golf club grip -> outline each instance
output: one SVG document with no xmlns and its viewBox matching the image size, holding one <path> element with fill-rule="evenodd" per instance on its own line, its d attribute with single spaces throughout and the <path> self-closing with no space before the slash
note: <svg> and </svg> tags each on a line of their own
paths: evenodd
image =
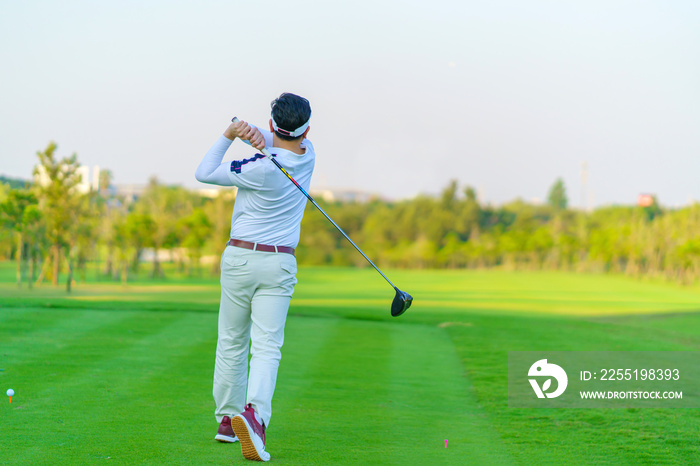
<svg viewBox="0 0 700 466">
<path fill-rule="evenodd" d="M 367 261 L 394 289 L 398 291 L 398 289 L 388 278 L 351 239 L 331 218 L 318 204 L 277 161 L 271 153 L 265 148 L 259 151 L 276 165 L 284 174 L 302 193 L 324 216 L 351 244 Z M 234 123 L 239 121 L 237 117 L 231 118 Z M 245 143 L 252 146 L 249 140 L 241 140 Z"/>
</svg>

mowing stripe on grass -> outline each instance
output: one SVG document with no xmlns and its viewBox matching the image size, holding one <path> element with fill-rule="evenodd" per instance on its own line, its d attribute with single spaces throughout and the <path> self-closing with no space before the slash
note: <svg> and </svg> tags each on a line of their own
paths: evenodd
<svg viewBox="0 0 700 466">
<path fill-rule="evenodd" d="M 123 368 L 120 374 L 115 373 L 107 380 L 114 388 L 108 405 L 94 409 L 95 416 L 106 421 L 102 427 L 102 434 L 120 438 L 118 443 L 104 445 L 96 435 L 91 446 L 82 448 L 81 453 L 109 457 L 124 464 L 204 464 L 208 454 L 215 460 L 218 452 L 206 450 L 212 446 L 216 427 L 211 390 L 214 354 L 216 345 L 216 318 L 212 315 L 203 320 L 201 314 L 181 314 L 181 318 L 161 327 L 157 333 L 140 340 L 103 365 L 108 368 Z"/>
<path fill-rule="evenodd" d="M 54 381 L 35 399 L 23 402 L 19 411 L 14 411 L 5 426 L 10 448 L 0 450 L 0 462 L 49 462 L 65 464 L 85 464 L 107 459 L 116 464 L 221 464 L 229 461 L 235 450 L 212 440 L 217 428 L 211 391 L 217 322 L 214 314 L 202 316 L 198 313 L 174 313 L 165 317 L 161 313 L 112 313 L 122 318 L 122 328 L 97 329 L 100 339 L 99 345 L 90 337 L 80 338 L 69 348 L 52 357 L 58 371 L 67 366 L 78 348 L 87 349 L 92 345 L 94 358 L 81 361 L 81 370 L 74 371 L 63 379 Z M 37 419 L 41 419 L 40 436 L 32 435 L 36 428 Z M 98 316 L 107 314 L 98 310 L 91 314 Z M 21 436 L 9 435 L 10 432 L 22 432 Z M 139 328 L 135 329 L 133 323 L 140 322 Z"/>
<path fill-rule="evenodd" d="M 122 320 L 125 316 L 121 314 L 103 314 L 86 311 L 7 309 L 3 313 L 14 314 L 14 318 L 7 321 L 0 328 L 0 363 L 3 369 L 4 382 L 12 384 L 18 392 L 17 403 L 28 399 L 37 388 L 38 383 L 45 384 L 49 383 L 50 374 L 54 372 L 54 356 L 82 339 L 99 332 L 108 325 Z"/>
<path fill-rule="evenodd" d="M 144 371 L 143 362 L 148 361 L 151 368 L 161 355 L 156 351 L 157 345 L 142 347 L 143 343 L 157 337 L 163 327 L 178 321 L 184 316 L 176 313 L 148 315 L 130 312 L 118 313 L 93 312 L 85 317 L 86 322 L 107 321 L 107 325 L 95 326 L 90 332 L 63 333 L 63 329 L 57 329 L 56 341 L 69 342 L 49 355 L 34 353 L 37 357 L 12 369 L 22 377 L 17 384 L 22 394 L 14 408 L 14 427 L 29 432 L 35 428 L 36 419 L 44 419 L 44 428 L 51 430 L 51 435 L 44 436 L 39 444 L 33 436 L 12 437 L 10 443 L 14 450 L 23 450 L 25 460 L 40 460 L 43 454 L 41 449 L 51 448 L 55 456 L 85 448 L 88 440 L 94 436 L 102 442 L 110 416 L 100 417 L 94 411 L 109 405 L 113 412 L 115 396 L 129 380 L 125 378 L 125 373 L 135 370 Z"/>
<path fill-rule="evenodd" d="M 487 415 L 488 422 L 505 440 L 504 444 L 519 463 L 530 464 L 535 457 L 540 464 L 639 464 L 688 464 L 688 460 L 698 453 L 697 438 L 700 433 L 697 410 L 607 409 L 508 409 L 508 351 L 556 350 L 565 351 L 585 351 L 680 350 L 689 349 L 674 338 L 664 339 L 666 332 L 639 331 L 624 325 L 624 320 L 648 319 L 647 317 L 619 318 L 617 326 L 611 326 L 603 322 L 590 322 L 558 317 L 533 320 L 524 316 L 514 317 L 472 315 L 469 320 L 470 326 L 451 326 L 446 328 L 475 387 L 475 394 Z M 696 314 L 693 321 L 690 315 L 677 316 L 684 323 L 697 329 L 700 322 L 700 316 Z M 673 442 L 673 447 L 669 449 L 668 442 Z"/>
<path fill-rule="evenodd" d="M 323 354 L 323 349 L 329 340 L 335 333 L 335 329 L 342 320 L 335 318 L 301 317 L 297 315 L 290 315 L 287 320 L 285 328 L 285 340 L 278 375 L 277 385 L 273 402 L 273 409 L 271 437 L 273 442 L 278 428 L 287 433 L 294 432 L 289 421 L 295 416 L 302 415 L 309 408 L 303 395 L 313 388 L 315 381 L 312 375 L 312 371 L 321 364 L 317 361 Z"/>
<path fill-rule="evenodd" d="M 7 364 L 14 364 L 24 358 L 39 357 L 43 354 L 49 354 L 68 341 L 66 337 L 70 335 L 78 335 L 93 331 L 99 326 L 121 318 L 117 315 L 100 316 L 88 311 L 74 311 L 21 308 L 19 309 L 3 309 L 1 313 L 5 318 L 0 327 L 0 357 L 4 358 L 7 353 Z M 35 351 L 19 351 L 28 346 L 34 347 Z"/>
<path fill-rule="evenodd" d="M 306 391 L 284 394 L 280 391 L 280 396 L 295 396 L 291 403 L 297 407 L 289 412 L 281 412 L 276 422 L 285 426 L 284 440 L 286 444 L 284 450 L 274 451 L 271 439 L 270 452 L 277 459 L 310 464 L 367 463 L 377 462 L 376 454 L 367 454 L 388 441 L 382 427 L 388 423 L 379 418 L 379 403 L 385 403 L 388 388 L 390 340 L 387 334 L 371 322 L 319 318 L 311 319 L 317 332 L 323 332 L 323 345 L 313 344 L 308 357 L 308 367 L 304 372 L 310 383 L 304 384 Z"/>
<path fill-rule="evenodd" d="M 428 464 L 513 464 L 513 460 L 501 443 L 499 436 L 492 430 L 485 413 L 473 394 L 472 384 L 463 368 L 453 343 L 445 330 L 434 326 L 405 324 L 401 325 L 383 324 L 391 329 L 392 348 L 391 357 L 390 397 L 392 401 L 388 414 L 391 426 L 400 425 L 410 427 L 409 437 L 396 444 L 394 457 L 404 457 L 406 461 Z M 406 456 L 406 444 L 417 438 L 423 444 L 421 449 Z M 448 449 L 444 448 L 444 440 L 448 440 Z"/>
<path fill-rule="evenodd" d="M 444 330 L 429 326 L 330 318 L 298 318 L 294 327 L 310 329 L 304 343 L 310 343 L 307 355 L 297 351 L 292 362 L 288 354 L 287 365 L 302 363 L 302 370 L 307 381 L 296 380 L 277 394 L 284 408 L 277 417 L 275 433 L 270 432 L 269 450 L 277 460 L 310 464 L 357 463 L 444 463 L 462 464 L 466 461 L 508 464 L 510 459 L 506 451 L 499 446 L 498 438 L 483 420 L 483 414 L 470 394 L 471 388 L 450 340 Z M 285 449 L 275 452 L 274 443 L 284 443 Z M 449 446 L 446 451 L 443 442 L 447 437 Z"/>
</svg>

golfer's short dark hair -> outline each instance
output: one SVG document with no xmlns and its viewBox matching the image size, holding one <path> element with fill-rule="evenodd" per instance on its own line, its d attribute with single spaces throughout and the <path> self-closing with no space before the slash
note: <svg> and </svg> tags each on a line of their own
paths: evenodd
<svg viewBox="0 0 700 466">
<path fill-rule="evenodd" d="M 306 123 L 309 119 L 311 115 L 311 108 L 308 100 L 292 93 L 284 93 L 271 102 L 272 116 L 278 128 L 292 132 Z M 282 134 L 278 131 L 274 132 L 280 139 L 291 141 L 303 136 L 293 137 Z"/>
</svg>

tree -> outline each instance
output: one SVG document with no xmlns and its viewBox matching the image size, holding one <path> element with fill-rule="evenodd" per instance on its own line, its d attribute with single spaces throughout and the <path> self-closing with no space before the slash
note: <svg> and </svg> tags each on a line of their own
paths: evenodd
<svg viewBox="0 0 700 466">
<path fill-rule="evenodd" d="M 11 189 L 10 185 L 5 183 L 0 180 L 0 203 L 5 201 Z"/>
<path fill-rule="evenodd" d="M 461 239 L 466 240 L 471 236 L 473 231 L 478 228 L 479 212 L 481 210 L 477 200 L 476 192 L 473 188 L 468 186 L 464 189 L 465 199 L 461 204 L 460 209 L 457 215 L 455 226 L 455 231 L 460 235 Z"/>
<path fill-rule="evenodd" d="M 195 208 L 189 216 L 182 219 L 178 223 L 179 229 L 183 234 L 182 246 L 188 248 L 189 262 L 189 275 L 192 275 L 195 264 L 198 266 L 202 255 L 202 249 L 207 240 L 212 235 L 212 225 L 209 221 L 207 216 L 202 208 Z"/>
<path fill-rule="evenodd" d="M 122 218 L 125 214 L 125 208 L 117 202 L 117 203 L 108 202 L 105 211 L 100 219 L 99 231 L 98 235 L 101 243 L 106 250 L 106 258 L 104 267 L 101 273 L 102 275 L 116 278 L 117 272 L 115 265 L 116 236 L 117 230 L 115 226 Z"/>
<path fill-rule="evenodd" d="M 126 217 L 122 216 L 117 219 L 112 225 L 113 233 L 113 239 L 114 245 L 117 251 L 117 258 L 118 268 L 120 272 L 122 285 L 126 285 L 128 278 L 129 260 L 130 252 L 132 248 L 133 234 L 131 227 L 128 223 Z"/>
<path fill-rule="evenodd" d="M 128 239 L 133 250 L 131 269 L 134 273 L 138 273 L 140 257 L 144 248 L 148 243 L 149 236 L 156 226 L 155 223 L 150 215 L 137 212 L 130 212 L 126 217 L 126 224 L 125 228 L 128 233 Z"/>
<path fill-rule="evenodd" d="M 16 258 L 17 262 L 16 277 L 18 286 L 21 286 L 23 271 L 23 262 L 26 236 L 35 223 L 39 221 L 40 215 L 37 208 L 37 200 L 34 194 L 24 189 L 12 189 L 5 200 L 0 205 L 0 217 L 4 226 L 14 231 L 17 243 Z M 29 277 L 30 287 L 32 277 Z"/>
<path fill-rule="evenodd" d="M 113 177 L 112 170 L 104 169 L 99 171 L 99 181 L 98 179 L 100 193 L 103 195 L 107 194 L 109 191 Z"/>
<path fill-rule="evenodd" d="M 67 255 L 69 270 L 69 275 L 66 284 L 68 293 L 70 292 L 73 279 L 73 274 L 74 270 L 73 263 L 84 281 L 86 278 L 86 265 L 88 260 L 92 257 L 95 250 L 99 232 L 99 224 L 101 215 L 105 210 L 104 205 L 99 202 L 99 198 L 96 193 L 88 193 L 90 194 L 78 196 L 71 212 L 73 220 L 68 232 L 70 232 L 67 243 Z"/>
<path fill-rule="evenodd" d="M 446 188 L 444 188 L 441 194 L 441 205 L 442 209 L 447 210 L 453 210 L 457 201 L 457 180 L 452 179 Z"/>
<path fill-rule="evenodd" d="M 555 211 L 558 211 L 566 209 L 568 205 L 568 200 L 566 195 L 566 191 L 564 183 L 562 179 L 558 178 L 552 186 L 549 191 L 547 199 L 549 205 L 553 207 Z"/>
<path fill-rule="evenodd" d="M 221 253 L 230 237 L 231 223 L 231 214 L 233 209 L 236 191 L 222 189 L 214 199 L 206 203 L 203 208 L 210 222 L 212 222 L 212 233 L 208 239 L 207 249 L 214 253 L 215 257 L 220 257 Z M 217 275 L 220 273 L 220 260 L 213 263 L 211 269 L 211 273 Z"/>
<path fill-rule="evenodd" d="M 642 207 L 648 221 L 652 221 L 657 217 L 663 214 L 663 212 L 660 206 L 658 201 L 657 196 L 653 195 L 652 198 L 652 204 Z"/>
<path fill-rule="evenodd" d="M 174 246 L 177 236 L 177 222 L 191 213 L 194 205 L 198 198 L 192 193 L 180 187 L 174 186 L 167 186 L 160 184 L 156 178 L 150 178 L 148 188 L 137 202 L 136 211 L 150 216 L 154 223 L 153 229 L 148 232 L 147 244 L 153 247 L 154 255 L 152 277 L 164 277 L 164 273 L 161 267 L 159 257 L 159 250 Z"/>
<path fill-rule="evenodd" d="M 77 187 L 81 180 L 78 170 L 79 166 L 76 153 L 57 161 L 55 154 L 57 145 L 52 141 L 44 151 L 37 153 L 40 163 L 34 168 L 34 175 L 37 180 L 34 186 L 39 203 L 39 207 L 46 225 L 47 233 L 50 244 L 50 258 L 53 266 L 52 283 L 57 286 L 60 267 L 61 252 L 68 244 L 71 227 L 75 226 L 75 222 L 81 211 L 80 204 L 82 195 L 78 192 Z"/>
</svg>

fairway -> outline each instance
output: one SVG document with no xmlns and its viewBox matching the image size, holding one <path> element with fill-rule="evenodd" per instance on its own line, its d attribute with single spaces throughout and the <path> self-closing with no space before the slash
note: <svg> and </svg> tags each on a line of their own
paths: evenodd
<svg viewBox="0 0 700 466">
<path fill-rule="evenodd" d="M 690 464 L 699 459 L 700 413 L 691 409 L 508 409 L 507 361 L 509 351 L 696 351 L 700 349 L 700 289 L 620 277 L 566 273 L 487 271 L 391 271 L 392 281 L 416 298 L 407 314 L 395 319 L 388 314 L 393 292 L 372 269 L 300 268 L 296 293 L 290 309 L 267 447 L 277 464 Z M 217 425 L 211 396 L 219 291 L 216 279 L 141 281 L 126 287 L 108 282 L 77 286 L 73 294 L 46 286 L 32 291 L 16 289 L 7 271 L 0 290 L 0 390 L 15 389 L 13 401 L 0 403 L 0 464 L 244 464 L 239 445 L 214 442 Z"/>
</svg>

